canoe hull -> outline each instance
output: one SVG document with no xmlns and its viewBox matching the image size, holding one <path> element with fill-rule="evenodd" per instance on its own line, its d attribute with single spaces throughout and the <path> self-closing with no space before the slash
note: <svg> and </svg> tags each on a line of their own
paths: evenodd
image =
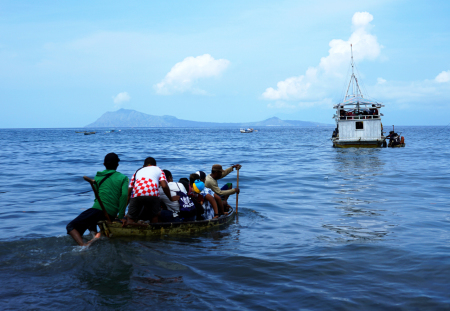
<svg viewBox="0 0 450 311">
<path fill-rule="evenodd" d="M 231 222 L 235 215 L 234 210 L 229 215 L 220 217 L 219 219 L 214 219 L 199 221 L 175 223 L 157 223 L 138 225 L 140 226 L 130 225 L 123 227 L 121 223 L 115 222 L 110 223 L 106 221 L 99 222 L 98 224 L 101 229 L 102 234 L 109 235 L 109 237 L 154 237 L 166 235 L 187 235 L 196 234 L 213 229 L 216 229 Z"/>
</svg>

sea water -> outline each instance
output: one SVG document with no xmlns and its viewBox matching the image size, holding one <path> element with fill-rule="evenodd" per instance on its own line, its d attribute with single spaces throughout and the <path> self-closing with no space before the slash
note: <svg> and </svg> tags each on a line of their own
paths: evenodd
<svg viewBox="0 0 450 311">
<path fill-rule="evenodd" d="M 242 134 L 236 129 L 124 129 L 117 133 L 98 132 L 94 135 L 75 134 L 75 129 L 0 129 L 0 306 L 2 310 L 17 309 L 50 310 L 133 309 L 308 310 L 435 310 L 450 309 L 450 289 L 449 127 L 397 127 L 406 142 L 406 148 L 364 149 L 334 149 L 330 140 L 333 128 L 259 128 L 257 133 Z M 148 155 L 154 157 L 161 168 L 170 170 L 176 180 L 198 170 L 209 172 L 212 165 L 218 163 L 226 167 L 239 162 L 242 166 L 240 173 L 239 217 L 220 230 L 184 237 L 163 236 L 149 239 L 103 238 L 88 248 L 79 247 L 66 233 L 65 226 L 82 211 L 92 206 L 94 197 L 83 175 L 92 177 L 101 170 L 104 156 L 111 151 L 117 153 L 121 160 L 118 170 L 130 177 Z M 219 182 L 236 184 L 236 171 Z M 235 206 L 235 196 L 230 196 L 230 203 Z"/>
</svg>

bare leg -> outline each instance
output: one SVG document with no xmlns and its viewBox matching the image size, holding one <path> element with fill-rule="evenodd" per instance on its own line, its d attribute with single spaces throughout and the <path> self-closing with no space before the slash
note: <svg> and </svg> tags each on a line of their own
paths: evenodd
<svg viewBox="0 0 450 311">
<path fill-rule="evenodd" d="M 221 197 L 216 194 L 214 194 L 214 198 L 217 204 L 218 208 L 219 215 L 223 215 L 224 213 L 224 207 Z"/>
<path fill-rule="evenodd" d="M 84 242 L 82 237 L 79 232 L 75 229 L 74 229 L 68 233 L 71 235 L 73 239 L 77 242 L 78 245 L 82 246 L 86 246 L 88 244 L 84 243 Z"/>
<path fill-rule="evenodd" d="M 127 225 L 135 223 L 135 221 L 128 216 L 130 215 L 126 215 L 124 218 L 124 220 L 122 222 L 122 227 L 123 227 Z"/>
<path fill-rule="evenodd" d="M 231 207 L 227 202 L 228 201 L 224 201 L 224 208 L 228 213 Z"/>
</svg>

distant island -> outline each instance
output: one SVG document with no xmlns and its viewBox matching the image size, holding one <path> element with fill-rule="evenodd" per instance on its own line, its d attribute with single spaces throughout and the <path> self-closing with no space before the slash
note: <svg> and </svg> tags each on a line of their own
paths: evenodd
<svg viewBox="0 0 450 311">
<path fill-rule="evenodd" d="M 128 109 L 120 109 L 114 112 L 107 112 L 94 122 L 84 127 L 87 128 L 105 128 L 128 127 L 200 127 L 204 128 L 223 127 L 237 127 L 239 128 L 271 126 L 296 127 L 315 127 L 319 126 L 324 127 L 328 127 L 333 125 L 313 122 L 294 120 L 282 120 L 276 117 L 274 117 L 258 122 L 236 123 L 225 123 L 203 122 L 192 121 L 179 119 L 173 116 L 155 116 Z"/>
</svg>

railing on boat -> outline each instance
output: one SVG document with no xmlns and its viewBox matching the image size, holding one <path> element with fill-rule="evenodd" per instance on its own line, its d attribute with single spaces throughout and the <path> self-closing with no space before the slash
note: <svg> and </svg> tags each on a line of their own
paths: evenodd
<svg viewBox="0 0 450 311">
<path fill-rule="evenodd" d="M 341 120 L 353 120 L 370 119 L 379 119 L 382 114 L 380 115 L 360 115 L 346 116 L 342 116 L 334 115 L 335 118 L 339 118 Z"/>
</svg>

